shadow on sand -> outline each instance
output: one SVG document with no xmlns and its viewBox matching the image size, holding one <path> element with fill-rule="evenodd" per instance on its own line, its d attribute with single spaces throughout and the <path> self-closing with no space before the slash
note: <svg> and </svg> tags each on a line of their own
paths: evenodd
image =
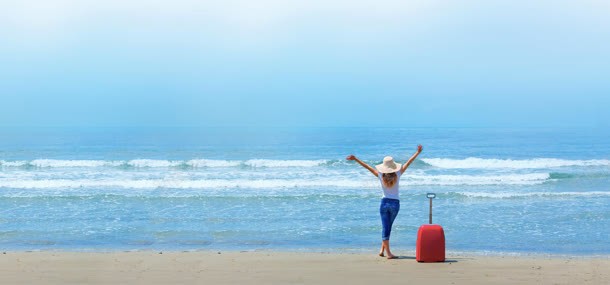
<svg viewBox="0 0 610 285">
<path fill-rule="evenodd" d="M 459 258 L 457 259 L 447 259 L 443 262 L 429 262 L 432 263 L 454 263 L 461 262 L 458 260 L 463 258 Z M 395 259 L 406 260 L 414 260 L 417 258 L 414 256 L 399 256 Z M 426 262 L 420 262 L 423 263 L 428 263 Z"/>
</svg>

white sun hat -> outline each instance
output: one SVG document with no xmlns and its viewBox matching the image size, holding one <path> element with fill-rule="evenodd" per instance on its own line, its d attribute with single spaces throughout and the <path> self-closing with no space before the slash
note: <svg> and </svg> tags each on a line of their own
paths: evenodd
<svg viewBox="0 0 610 285">
<path fill-rule="evenodd" d="M 382 173 L 392 173 L 397 171 L 401 168 L 401 164 L 396 164 L 391 156 L 387 156 L 383 158 L 383 163 L 375 166 L 378 171 Z"/>
</svg>

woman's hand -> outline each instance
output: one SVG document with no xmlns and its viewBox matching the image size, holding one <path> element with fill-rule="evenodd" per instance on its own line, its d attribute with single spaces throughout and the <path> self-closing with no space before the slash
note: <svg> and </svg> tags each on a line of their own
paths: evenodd
<svg viewBox="0 0 610 285">
<path fill-rule="evenodd" d="M 363 167 L 370 171 L 371 173 L 377 177 L 378 175 L 378 173 L 376 169 L 358 159 L 353 155 L 348 155 L 346 158 L 346 159 L 351 161 L 355 161 Z"/>
<path fill-rule="evenodd" d="M 418 144 L 416 153 L 414 153 L 408 161 L 402 165 L 401 170 L 400 168 L 401 174 L 404 173 L 409 166 L 418 156 L 423 150 L 423 146 Z"/>
</svg>

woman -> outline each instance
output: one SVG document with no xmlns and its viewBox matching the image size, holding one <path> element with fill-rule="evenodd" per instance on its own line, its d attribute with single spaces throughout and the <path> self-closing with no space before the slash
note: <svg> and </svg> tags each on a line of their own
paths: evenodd
<svg viewBox="0 0 610 285">
<path fill-rule="evenodd" d="M 374 168 L 358 159 L 353 155 L 347 156 L 346 160 L 354 160 L 362 166 L 370 171 L 374 175 L 379 178 L 383 192 L 383 197 L 381 201 L 380 210 L 382 225 L 382 240 L 381 249 L 379 255 L 383 257 L 385 252 L 389 260 L 397 257 L 391 253 L 389 241 L 392 225 L 400 209 L 399 194 L 399 179 L 409 166 L 423 150 L 422 146 L 418 145 L 416 153 L 403 165 L 395 163 L 392 157 L 388 156 L 384 157 L 383 163 L 375 166 Z"/>
</svg>

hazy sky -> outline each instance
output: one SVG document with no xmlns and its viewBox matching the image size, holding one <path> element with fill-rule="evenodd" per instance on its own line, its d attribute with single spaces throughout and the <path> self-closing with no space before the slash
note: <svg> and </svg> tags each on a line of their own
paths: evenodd
<svg viewBox="0 0 610 285">
<path fill-rule="evenodd" d="M 521 0 L 500 1 L 478 0 L 465 1 L 405 0 L 343 1 L 246 0 L 242 1 L 66 0 L 0 0 L 0 126 L 176 126 L 402 126 L 407 127 L 554 126 L 610 127 L 610 2 L 606 0 L 542 1 Z"/>
</svg>

